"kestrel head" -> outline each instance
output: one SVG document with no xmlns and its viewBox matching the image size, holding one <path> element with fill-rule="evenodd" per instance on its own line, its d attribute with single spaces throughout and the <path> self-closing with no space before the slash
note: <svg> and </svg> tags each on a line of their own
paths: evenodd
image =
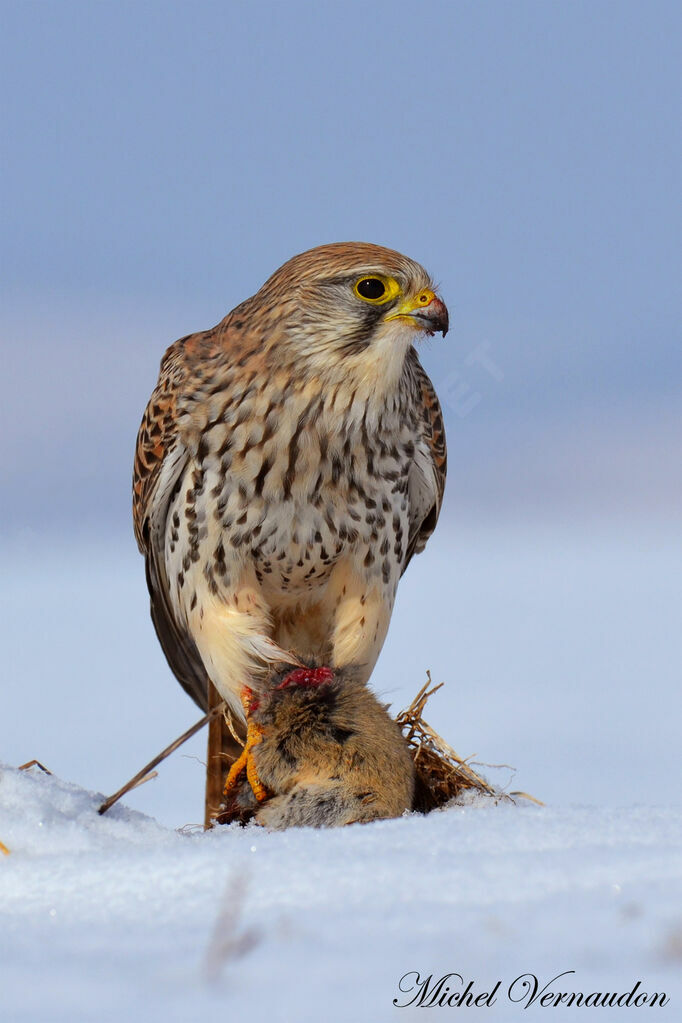
<svg viewBox="0 0 682 1023">
<path fill-rule="evenodd" d="M 306 364 L 316 371 L 387 381 L 399 374 L 409 347 L 420 337 L 440 332 L 445 335 L 448 328 L 448 312 L 427 272 L 417 263 L 395 251 L 367 243 L 350 242 L 324 245 L 295 256 L 276 271 L 255 295 L 239 308 L 239 314 L 257 315 L 265 327 L 263 339 L 266 345 L 275 347 L 279 358 L 293 357 L 299 366 Z"/>
</svg>

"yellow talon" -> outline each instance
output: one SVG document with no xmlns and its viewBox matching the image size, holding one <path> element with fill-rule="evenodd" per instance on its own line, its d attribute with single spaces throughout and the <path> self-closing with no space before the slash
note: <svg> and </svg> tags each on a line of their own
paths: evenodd
<svg viewBox="0 0 682 1023">
<path fill-rule="evenodd" d="M 241 775 L 245 769 L 247 778 L 256 799 L 259 803 L 265 801 L 269 794 L 266 788 L 259 778 L 252 754 L 253 748 L 261 742 L 264 734 L 262 727 L 254 722 L 248 721 L 245 745 L 240 755 L 230 768 L 226 779 L 223 796 L 227 797 L 236 786 Z M 242 700 L 247 710 L 251 695 L 251 691 L 245 688 L 242 693 Z"/>
<path fill-rule="evenodd" d="M 6 847 L 2 841 L 0 841 L 0 852 L 6 855 L 10 855 L 10 850 Z"/>
<path fill-rule="evenodd" d="M 248 759 L 246 745 L 237 760 L 232 764 L 227 775 L 223 793 L 225 797 L 231 789 L 234 788 L 240 775 L 245 767 Z"/>
<path fill-rule="evenodd" d="M 263 730 L 261 726 L 254 724 L 249 724 L 247 731 L 247 744 L 250 736 L 254 736 L 248 747 L 248 752 L 246 760 L 246 768 L 247 778 L 257 801 L 262 802 L 268 798 L 268 792 L 258 775 L 256 767 L 251 751 L 253 747 L 262 741 L 263 734 Z"/>
</svg>

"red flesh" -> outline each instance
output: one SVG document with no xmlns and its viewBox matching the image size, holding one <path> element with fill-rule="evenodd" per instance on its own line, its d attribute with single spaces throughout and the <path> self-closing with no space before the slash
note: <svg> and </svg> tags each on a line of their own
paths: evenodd
<svg viewBox="0 0 682 1023">
<path fill-rule="evenodd" d="M 319 685 L 333 681 L 334 675 L 331 669 L 326 667 L 319 668 L 305 668 L 297 669 L 291 672 L 278 684 L 277 689 L 281 689 L 293 686 L 306 686 L 310 687 Z"/>
</svg>

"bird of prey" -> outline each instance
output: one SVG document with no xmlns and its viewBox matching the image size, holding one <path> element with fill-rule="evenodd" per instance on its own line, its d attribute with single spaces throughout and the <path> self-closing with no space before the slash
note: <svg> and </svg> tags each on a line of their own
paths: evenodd
<svg viewBox="0 0 682 1023">
<path fill-rule="evenodd" d="M 417 263 L 393 250 L 366 243 L 348 242 L 320 246 L 290 259 L 252 296 L 236 307 L 214 328 L 182 338 L 168 349 L 139 431 L 134 468 L 133 508 L 136 539 L 145 557 L 153 623 L 168 662 L 183 687 L 201 708 L 207 708 L 209 679 L 238 719 L 248 719 L 248 689 L 287 664 L 293 670 L 352 670 L 356 679 L 367 682 L 385 639 L 399 581 L 413 555 L 423 550 L 439 518 L 446 471 L 445 437 L 440 404 L 414 349 L 416 339 L 448 330 L 448 312 L 427 272 Z"/>
</svg>

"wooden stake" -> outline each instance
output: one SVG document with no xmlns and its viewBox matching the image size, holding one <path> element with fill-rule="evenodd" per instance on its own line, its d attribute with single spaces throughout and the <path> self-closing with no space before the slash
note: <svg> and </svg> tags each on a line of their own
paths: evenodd
<svg viewBox="0 0 682 1023">
<path fill-rule="evenodd" d="M 225 716 L 225 704 L 209 679 L 208 687 L 209 711 L 221 706 L 221 713 L 212 717 L 209 723 L 206 765 L 205 816 L 205 828 L 213 827 L 214 820 L 220 811 L 226 775 L 231 764 L 241 754 L 241 746 L 229 729 Z"/>
</svg>

